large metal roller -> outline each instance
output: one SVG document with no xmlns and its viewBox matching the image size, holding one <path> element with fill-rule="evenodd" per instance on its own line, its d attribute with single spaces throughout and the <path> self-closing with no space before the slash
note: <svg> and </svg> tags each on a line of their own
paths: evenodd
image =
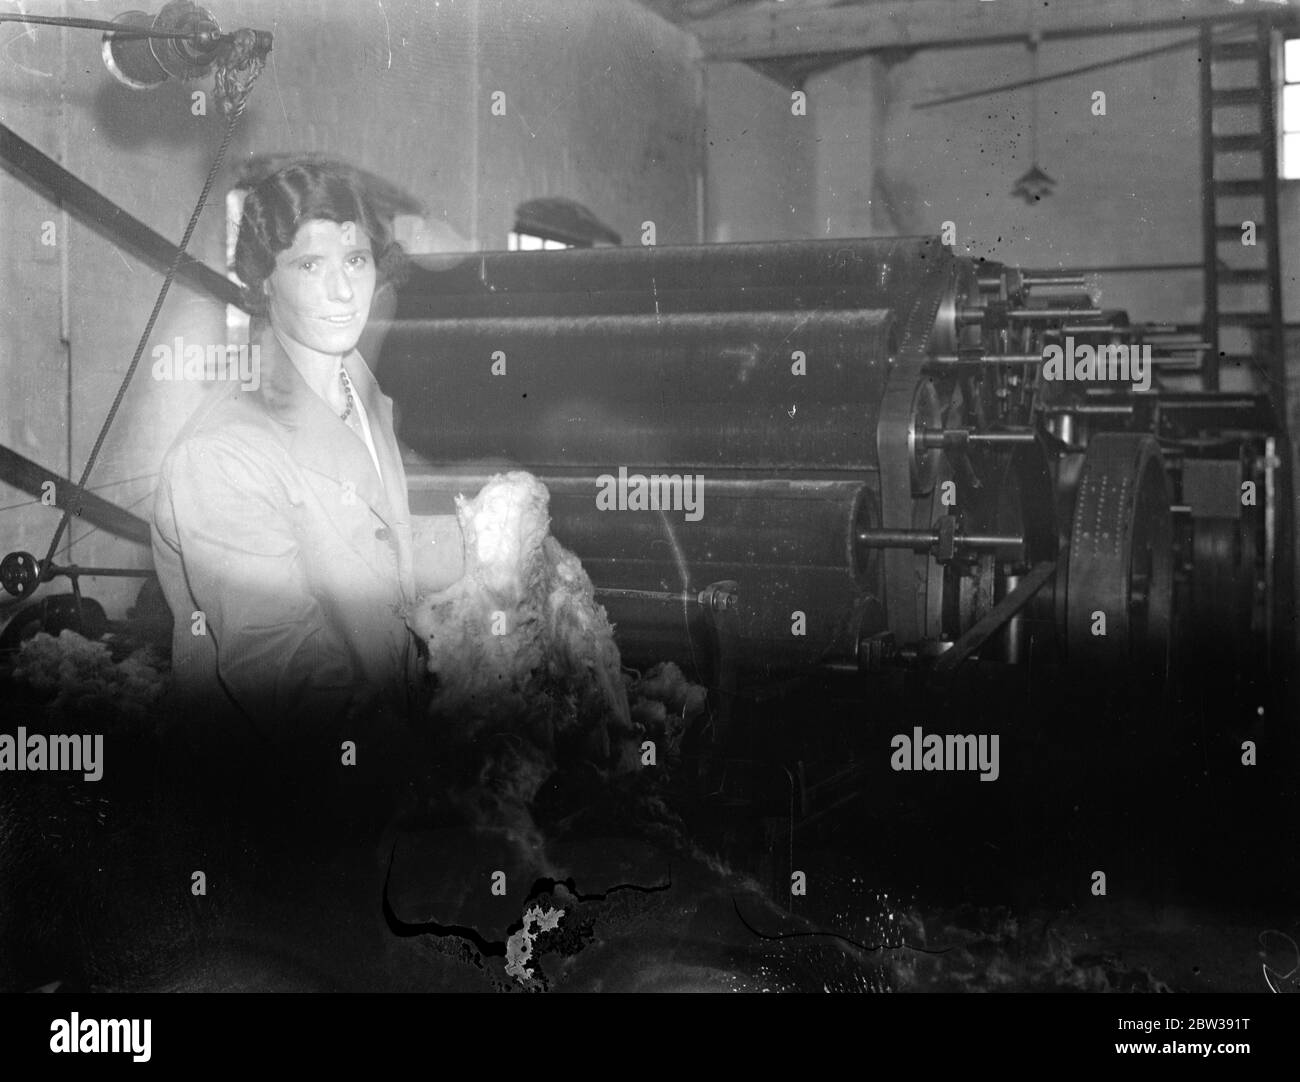
<svg viewBox="0 0 1300 1082">
<path fill-rule="evenodd" d="M 497 316 L 553 316 L 583 314 L 651 314 L 782 309 L 897 309 L 917 303 L 922 283 L 955 267 L 956 257 L 934 236 L 710 245 L 622 248 L 534 252 L 491 252 L 460 256 L 421 257 L 401 292 L 397 320 Z"/>
<path fill-rule="evenodd" d="M 709 614 L 701 610 L 697 596 L 715 582 L 739 582 L 738 603 L 729 614 L 744 649 L 743 668 L 781 670 L 851 658 L 859 635 L 883 629 L 878 593 L 878 554 L 857 544 L 857 535 L 878 519 L 873 491 L 853 480 L 754 480 L 735 477 L 707 477 L 702 517 L 693 522 L 674 510 L 599 510 L 596 497 L 601 486 L 596 476 L 557 476 L 542 471 L 538 474 L 550 491 L 551 531 L 561 543 L 579 554 L 618 630 L 620 647 L 628 660 L 660 660 L 667 644 L 677 644 L 680 660 L 697 663 L 708 652 Z M 470 468 L 412 468 L 408 474 L 413 513 L 447 513 L 456 494 L 477 492 L 493 472 Z"/>
<path fill-rule="evenodd" d="M 559 467 L 615 472 L 621 466 L 653 473 L 726 469 L 866 471 L 875 468 L 878 413 L 893 344 L 891 312 L 873 309 L 860 311 L 795 311 L 637 316 L 592 316 L 507 319 L 401 320 L 389 330 L 380 367 L 382 384 L 399 405 L 401 437 L 435 463 L 495 462 L 536 468 Z"/>
</svg>

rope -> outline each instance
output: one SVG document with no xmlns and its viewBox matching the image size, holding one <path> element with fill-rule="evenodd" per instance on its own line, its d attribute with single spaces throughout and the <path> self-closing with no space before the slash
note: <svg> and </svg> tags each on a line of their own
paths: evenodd
<svg viewBox="0 0 1300 1082">
<path fill-rule="evenodd" d="M 230 113 L 223 138 L 180 242 L 177 247 L 131 362 L 100 429 L 81 476 L 75 497 L 64 510 L 41 566 L 41 578 L 45 578 L 45 570 L 50 567 L 72 513 L 80 515 L 82 495 L 102 447 L 149 341 L 179 266 L 186 258 L 186 250 L 202 213 L 233 136 L 235 127 L 247 104 L 247 96 L 238 102 Z"/>
<path fill-rule="evenodd" d="M 69 552 L 77 544 L 79 544 L 101 530 L 103 526 L 93 526 L 80 536 L 75 538 L 69 537 L 67 544 L 63 547 L 65 552 Z M 152 495 L 152 489 L 126 505 L 123 510 L 129 511 L 137 506 Z"/>
</svg>

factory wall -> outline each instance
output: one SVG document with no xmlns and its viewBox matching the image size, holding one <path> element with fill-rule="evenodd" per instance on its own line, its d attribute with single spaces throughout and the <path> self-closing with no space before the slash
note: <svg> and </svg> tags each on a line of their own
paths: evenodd
<svg viewBox="0 0 1300 1082">
<path fill-rule="evenodd" d="M 704 134 L 707 178 L 705 240 L 716 243 L 807 238 L 815 234 L 817 146 L 815 122 L 810 116 L 793 113 L 790 89 L 743 64 L 717 63 L 705 65 L 706 119 Z"/>
<path fill-rule="evenodd" d="M 212 267 L 225 267 L 225 198 L 240 164 L 254 154 L 314 150 L 345 158 L 409 190 L 428 205 L 424 236 L 433 251 L 504 248 L 518 202 L 552 194 L 577 200 L 635 244 L 644 221 L 654 220 L 659 244 L 695 241 L 700 229 L 702 94 L 694 40 L 629 0 L 554 0 L 524 4 L 502 0 L 221 0 L 210 5 L 224 29 L 253 25 L 276 34 L 270 62 L 257 84 L 189 250 Z M 78 222 L 67 223 L 42 197 L 0 172 L 0 243 L 17 257 L 1 261 L 0 442 L 51 468 L 79 475 L 162 278 Z M 6 64 L 0 67 L 0 119 L 169 239 L 179 239 L 225 127 L 214 111 L 195 117 L 191 93 L 212 88 L 210 79 L 138 93 L 119 86 L 104 71 L 95 32 L 5 26 Z M 155 473 L 166 447 L 211 386 L 155 381 L 147 350 L 90 482 L 101 494 L 148 517 Z M 177 284 L 149 343 L 227 341 L 225 311 L 205 297 Z M 0 547 L 44 554 L 59 513 L 0 483 Z M 74 545 L 61 559 L 88 565 L 149 566 L 147 550 L 74 522 Z M 138 581 L 86 579 L 84 588 L 119 618 L 136 594 Z M 87 5 L 71 1 L 26 4 L 35 14 L 84 15 Z M 107 18 L 129 5 L 104 5 L 92 13 Z M 66 592 L 68 580 L 57 580 L 47 591 Z M 42 244 L 53 221 L 57 243 Z M 504 101 L 504 115 L 493 115 L 493 101 Z"/>
<path fill-rule="evenodd" d="M 1021 45 L 882 54 L 843 65 L 810 79 L 808 90 L 818 133 L 818 221 L 830 220 L 832 235 L 938 233 L 944 220 L 955 223 L 959 252 L 1028 267 L 1185 263 L 1201 260 L 1198 77 L 1194 50 L 1181 50 L 1038 86 L 1037 163 L 1059 186 L 1032 205 L 1010 193 L 1033 162 L 1031 90 L 1022 89 L 929 108 L 915 108 L 924 102 L 1032 77 L 1031 53 Z M 1127 307 L 1135 317 L 1186 322 L 1199 321 L 1202 298 L 1199 272 L 1099 275 L 1103 305 Z M 1038 73 L 1047 74 L 1158 46 L 1190 36 L 1186 33 L 1044 42 L 1039 49 Z M 1105 92 L 1106 115 L 1094 116 L 1092 94 Z"/>
<path fill-rule="evenodd" d="M 1058 187 L 1032 205 L 1011 194 L 1014 183 L 1032 165 L 1032 97 L 1028 88 L 923 109 L 918 104 L 1031 77 L 1031 54 L 1021 45 L 884 54 L 846 63 L 807 80 L 807 120 L 791 115 L 790 90 L 743 64 L 707 64 L 707 236 L 713 241 L 938 233 L 944 221 L 954 221 L 960 252 L 1030 267 L 1201 263 L 1198 53 L 1182 49 L 1039 85 L 1037 161 Z M 1105 272 L 1092 276 L 1103 306 L 1123 305 L 1138 319 L 1199 323 L 1203 299 L 1199 268 L 1151 272 Z M 1191 35 L 1184 32 L 1046 42 L 1039 49 L 1038 71 L 1042 75 L 1178 43 Z M 1300 197 L 1300 181 L 1280 182 L 1280 222 L 1285 320 L 1300 323 L 1300 318 Z M 1092 93 L 1106 92 L 1106 116 L 1092 114 Z"/>
</svg>

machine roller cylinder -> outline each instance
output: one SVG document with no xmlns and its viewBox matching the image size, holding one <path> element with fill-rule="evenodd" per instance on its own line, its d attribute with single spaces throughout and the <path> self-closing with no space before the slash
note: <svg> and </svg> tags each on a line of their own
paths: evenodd
<svg viewBox="0 0 1300 1082">
<path fill-rule="evenodd" d="M 401 296 L 397 319 L 635 313 L 661 314 L 698 311 L 901 307 L 914 303 L 928 275 L 956 264 L 954 255 L 933 236 L 685 246 L 606 248 L 568 251 L 472 253 L 419 259 Z"/>
<path fill-rule="evenodd" d="M 735 564 L 849 568 L 860 577 L 867 575 L 867 562 L 856 555 L 856 530 L 867 529 L 878 520 L 873 485 L 851 480 L 751 480 L 705 476 L 697 520 L 676 509 L 601 509 L 596 498 L 601 486 L 596 476 L 563 476 L 538 472 L 550 494 L 551 529 L 556 538 L 580 556 L 661 565 L 663 582 L 655 589 L 701 589 L 708 583 L 733 576 L 718 574 L 718 567 Z M 428 469 L 413 465 L 407 468 L 411 507 L 415 514 L 451 513 L 456 494 L 476 494 L 496 471 L 476 468 Z"/>
<path fill-rule="evenodd" d="M 392 326 L 385 345 L 378 378 L 400 407 L 400 435 L 432 462 L 465 464 L 474 461 L 538 467 L 570 467 L 613 473 L 621 466 L 649 473 L 738 469 L 837 471 L 875 469 L 877 413 L 893 347 L 891 313 L 881 310 L 450 320 L 406 320 Z"/>
<path fill-rule="evenodd" d="M 670 656 L 689 663 L 704 624 L 698 606 L 687 600 L 712 584 L 731 579 L 742 583 L 734 613 L 742 668 L 787 669 L 816 664 L 835 653 L 852 653 L 864 600 L 879 593 L 879 559 L 856 543 L 861 532 L 879 522 L 877 497 L 871 485 L 851 480 L 705 479 L 703 514 L 696 522 L 673 510 L 601 510 L 596 502 L 597 478 L 537 473 L 550 492 L 551 533 L 579 557 L 596 587 L 610 591 L 600 598 L 619 630 L 620 646 L 628 658 L 650 661 Z M 408 471 L 411 507 L 414 514 L 448 513 L 456 495 L 479 492 L 493 471 L 474 468 L 428 469 L 413 465 Z M 795 612 L 804 613 L 804 633 L 792 633 Z"/>
</svg>

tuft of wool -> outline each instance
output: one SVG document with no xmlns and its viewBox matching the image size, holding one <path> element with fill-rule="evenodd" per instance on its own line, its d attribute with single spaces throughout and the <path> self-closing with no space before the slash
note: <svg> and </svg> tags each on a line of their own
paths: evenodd
<svg viewBox="0 0 1300 1082">
<path fill-rule="evenodd" d="M 680 755 L 684 734 L 706 711 L 707 689 L 688 680 L 675 662 L 667 661 L 656 665 L 642 675 L 628 680 L 628 693 L 633 721 L 642 729 L 644 737 L 664 742 L 670 763 Z"/>
<path fill-rule="evenodd" d="M 50 717 L 65 720 L 92 716 L 100 720 L 115 718 L 123 722 L 150 725 L 154 722 L 153 709 L 166 690 L 169 679 L 165 666 L 148 647 L 139 649 L 121 661 L 114 661 L 109 644 L 90 640 L 70 629 L 63 629 L 57 638 L 41 631 L 21 644 L 13 673 L 14 680 L 28 685 L 47 698 L 46 711 Z"/>
<path fill-rule="evenodd" d="M 493 476 L 474 498 L 458 497 L 455 505 L 465 544 L 465 575 L 454 585 L 416 601 L 406 621 L 428 646 L 428 670 L 437 679 L 429 713 L 465 738 L 474 738 L 485 731 L 522 735 L 549 756 L 581 758 L 603 768 L 617 757 L 613 745 L 634 733 L 612 627 L 579 560 L 549 535 L 549 494 L 543 483 L 527 472 L 515 471 Z"/>
</svg>

